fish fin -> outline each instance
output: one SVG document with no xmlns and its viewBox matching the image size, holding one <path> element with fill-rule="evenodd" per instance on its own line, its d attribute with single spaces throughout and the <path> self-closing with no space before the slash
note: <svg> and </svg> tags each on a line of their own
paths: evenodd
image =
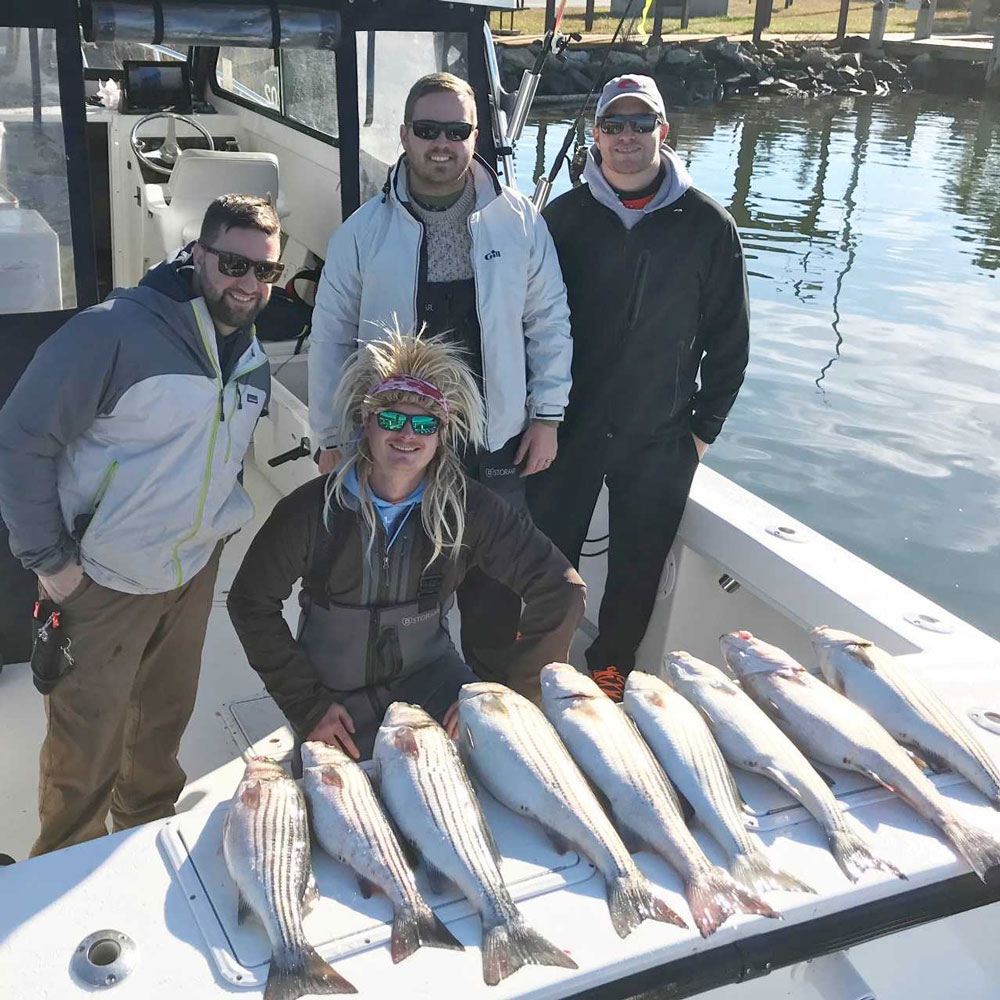
<svg viewBox="0 0 1000 1000">
<path fill-rule="evenodd" d="M 896 740 L 901 745 L 912 761 L 921 771 L 930 771 L 934 774 L 948 773 L 952 770 L 951 766 L 945 759 L 924 747 L 920 746 L 915 740 L 897 736 Z"/>
<path fill-rule="evenodd" d="M 740 884 L 721 868 L 713 866 L 710 870 L 698 874 L 685 885 L 685 893 L 696 925 L 702 937 L 708 937 L 731 916 L 737 913 L 753 914 L 775 919 L 781 919 L 781 915 L 766 903 Z"/>
<path fill-rule="evenodd" d="M 828 832 L 831 853 L 845 875 L 853 882 L 857 882 L 865 870 L 884 870 L 905 881 L 908 877 L 889 862 L 875 854 L 860 835 L 849 829 Z"/>
<path fill-rule="evenodd" d="M 527 924 L 523 917 L 516 915 L 508 921 L 483 930 L 482 949 L 483 977 L 487 985 L 495 985 L 525 965 L 530 964 L 577 969 L 578 965 L 568 954 L 553 945 Z"/>
<path fill-rule="evenodd" d="M 406 727 L 398 727 L 393 742 L 397 749 L 406 756 L 416 759 L 419 755 L 419 744 L 412 730 Z"/>
<path fill-rule="evenodd" d="M 471 730 L 467 725 L 463 725 L 460 729 L 457 747 L 460 759 L 469 771 L 474 770 L 473 765 L 474 740 Z"/>
<path fill-rule="evenodd" d="M 434 895 L 443 895 L 449 892 L 453 884 L 452 880 L 437 868 L 424 858 L 423 863 L 430 889 Z"/>
<path fill-rule="evenodd" d="M 878 673 L 878 666 L 874 658 L 867 650 L 874 645 L 868 641 L 863 640 L 850 644 L 844 647 L 847 653 L 861 664 L 874 673 Z"/>
<path fill-rule="evenodd" d="M 310 945 L 306 944 L 296 949 L 281 949 L 275 953 L 272 959 L 263 1000 L 297 1000 L 301 997 L 312 995 L 348 994 L 357 992 L 356 988 L 326 963 Z"/>
<path fill-rule="evenodd" d="M 363 876 L 357 875 L 356 881 L 359 891 L 364 899 L 370 899 L 377 887 L 373 882 Z"/>
<path fill-rule="evenodd" d="M 260 798 L 260 784 L 257 780 L 248 784 L 244 789 L 240 797 L 242 802 L 249 807 L 254 809 L 259 806 Z"/>
<path fill-rule="evenodd" d="M 654 919 L 674 924 L 684 928 L 688 927 L 685 921 L 662 900 L 655 895 L 645 877 L 637 872 L 619 876 L 608 883 L 607 898 L 612 923 L 616 932 L 623 939 L 645 919 Z"/>
<path fill-rule="evenodd" d="M 456 950 L 464 950 L 464 946 L 459 942 L 428 905 L 421 900 L 421 905 L 405 904 L 396 909 L 392 927 L 390 948 L 392 963 L 397 964 L 412 954 L 423 945 Z"/>
<path fill-rule="evenodd" d="M 954 847 L 985 884 L 988 872 L 1000 865 L 1000 844 L 993 835 L 982 829 L 967 823 L 952 815 L 945 817 L 941 824 L 941 828 Z"/>
<path fill-rule="evenodd" d="M 321 769 L 321 780 L 324 785 L 328 785 L 339 788 L 343 787 L 343 779 L 338 768 L 332 766 L 328 766 Z"/>
<path fill-rule="evenodd" d="M 241 927 L 253 913 L 253 909 L 247 901 L 239 889 L 237 891 L 237 922 Z"/>
<path fill-rule="evenodd" d="M 309 864 L 306 881 L 304 885 L 301 900 L 303 907 L 308 908 L 312 906 L 320 897 L 314 871 L 311 864 Z"/>
<path fill-rule="evenodd" d="M 730 871 L 734 878 L 757 893 L 775 889 L 813 893 L 816 891 L 794 876 L 775 866 L 762 849 L 755 849 L 750 853 L 737 854 L 730 862 Z"/>
</svg>

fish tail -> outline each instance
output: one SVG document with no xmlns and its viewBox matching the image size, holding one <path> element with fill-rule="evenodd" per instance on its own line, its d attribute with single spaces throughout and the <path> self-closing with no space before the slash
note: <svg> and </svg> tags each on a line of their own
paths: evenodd
<svg viewBox="0 0 1000 1000">
<path fill-rule="evenodd" d="M 457 940 L 429 906 L 406 903 L 396 909 L 392 926 L 390 950 L 392 962 L 397 963 L 408 957 L 423 945 L 459 950 L 464 950 L 464 946 Z"/>
<path fill-rule="evenodd" d="M 516 915 L 508 921 L 483 929 L 482 954 L 484 980 L 489 985 L 495 985 L 526 964 L 553 966 L 576 969 L 578 964 L 564 952 L 553 945 L 527 924 L 521 915 Z"/>
<path fill-rule="evenodd" d="M 326 995 L 344 993 L 356 993 L 357 989 L 339 974 L 307 943 L 300 946 L 286 948 L 276 952 L 273 956 L 264 994 L 264 1000 L 295 1000 L 306 995 Z"/>
<path fill-rule="evenodd" d="M 1000 843 L 989 833 L 982 829 L 964 822 L 956 817 L 947 815 L 941 822 L 941 828 L 956 849 L 980 878 L 985 882 L 987 872 L 1000 865 Z"/>
<path fill-rule="evenodd" d="M 781 915 L 766 903 L 738 883 L 727 873 L 718 867 L 697 875 L 686 884 L 685 892 L 695 923 L 703 937 L 708 937 L 732 915 L 741 912 L 779 919 Z"/>
<path fill-rule="evenodd" d="M 844 873 L 852 882 L 856 882 L 865 870 L 885 870 L 902 880 L 908 878 L 901 871 L 889 862 L 875 854 L 860 835 L 848 829 L 828 831 L 831 853 Z"/>
<path fill-rule="evenodd" d="M 815 890 L 794 876 L 775 866 L 762 850 L 755 850 L 751 853 L 743 853 L 736 856 L 730 864 L 730 871 L 735 879 L 756 892 L 763 892 L 774 889 L 814 893 Z"/>
<path fill-rule="evenodd" d="M 614 878 L 608 885 L 607 899 L 612 923 L 619 936 L 623 938 L 627 936 L 645 919 L 654 919 L 670 923 L 686 928 L 686 922 L 662 900 L 655 895 L 645 877 L 636 872 Z"/>
</svg>

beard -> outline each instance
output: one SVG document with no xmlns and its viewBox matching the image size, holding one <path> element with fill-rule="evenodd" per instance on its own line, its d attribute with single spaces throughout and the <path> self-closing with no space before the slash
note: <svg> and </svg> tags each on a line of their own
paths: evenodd
<svg viewBox="0 0 1000 1000">
<path fill-rule="evenodd" d="M 210 282 L 202 278 L 196 271 L 194 284 L 196 293 L 204 298 L 209 312 L 215 322 L 225 326 L 237 328 L 251 325 L 267 303 L 269 296 L 269 291 L 263 294 L 258 293 L 251 302 L 237 302 L 229 293 L 228 287 L 220 290 L 212 286 Z"/>
</svg>

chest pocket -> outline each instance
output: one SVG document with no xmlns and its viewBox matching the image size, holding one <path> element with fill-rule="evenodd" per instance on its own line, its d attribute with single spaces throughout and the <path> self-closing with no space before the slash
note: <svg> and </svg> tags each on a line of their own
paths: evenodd
<svg viewBox="0 0 1000 1000">
<path fill-rule="evenodd" d="M 241 464 L 244 458 L 255 428 L 263 410 L 266 394 L 264 390 L 240 380 L 228 384 L 224 392 L 224 425 L 225 440 L 224 459 L 225 463 Z"/>
</svg>

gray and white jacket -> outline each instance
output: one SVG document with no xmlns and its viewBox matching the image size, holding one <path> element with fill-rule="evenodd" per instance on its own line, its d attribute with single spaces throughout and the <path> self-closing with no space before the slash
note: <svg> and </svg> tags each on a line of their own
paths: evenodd
<svg viewBox="0 0 1000 1000">
<path fill-rule="evenodd" d="M 9 530 L 11 549 L 27 569 L 51 575 L 78 557 L 87 575 L 105 587 L 132 594 L 167 592 L 188 582 L 207 562 L 218 542 L 252 519 L 253 505 L 239 481 L 246 449 L 270 392 L 269 360 L 250 329 L 233 332 L 236 358 L 223 378 L 214 325 L 203 298 L 194 296 L 181 272 L 189 257 L 184 251 L 150 271 L 137 288 L 114 291 L 106 302 L 78 313 L 41 346 L 0 412 L 0 511 Z"/>
<path fill-rule="evenodd" d="M 477 202 L 469 218 L 479 323 L 481 333 L 488 450 L 496 451 L 523 429 L 528 419 L 561 420 L 570 393 L 572 349 L 566 293 L 558 261 L 546 224 L 525 196 L 500 184 L 495 173 L 477 156 L 472 166 Z M 309 363 L 309 417 L 316 444 L 328 449 L 341 443 L 332 402 L 344 362 L 361 342 L 380 339 L 386 327 L 397 323 L 404 333 L 415 328 L 423 226 L 408 210 L 407 174 L 402 157 L 390 171 L 383 193 L 365 203 L 334 232 L 329 244 L 313 314 Z"/>
</svg>

